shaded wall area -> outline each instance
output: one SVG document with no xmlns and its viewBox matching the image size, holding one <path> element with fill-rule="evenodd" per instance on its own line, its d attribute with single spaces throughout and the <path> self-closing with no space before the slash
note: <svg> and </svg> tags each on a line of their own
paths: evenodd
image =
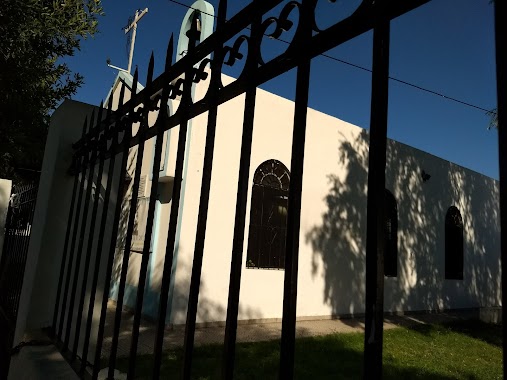
<svg viewBox="0 0 507 380">
<path fill-rule="evenodd" d="M 391 311 L 440 309 L 498 305 L 500 301 L 498 188 L 494 180 L 394 141 L 388 141 L 386 186 L 398 203 L 398 277 L 385 280 L 385 309 Z M 300 241 L 297 312 L 299 317 L 316 317 L 362 313 L 364 309 L 367 168 L 368 164 L 368 133 L 362 129 L 309 108 L 304 174 Z M 54 114 L 45 160 L 31 246 L 32 255 L 20 306 L 28 317 L 18 326 L 18 339 L 27 328 L 46 327 L 51 322 L 74 177 L 67 174 L 72 153 L 71 144 L 79 138 L 82 125 L 74 122 L 90 114 L 93 107 L 76 102 L 67 102 Z M 219 118 L 197 322 L 225 321 L 238 178 L 243 98 L 239 97 L 219 107 Z M 168 323 L 180 324 L 185 322 L 198 211 L 207 118 L 205 114 L 194 119 L 189 138 L 191 146 L 186 161 L 186 188 L 181 206 L 173 273 L 174 284 L 169 302 Z M 250 183 L 257 165 L 269 159 L 278 159 L 290 168 L 293 103 L 259 89 L 252 147 Z M 129 194 L 137 190 L 130 187 L 126 194 L 118 195 L 119 176 L 117 170 L 114 175 L 112 198 L 108 210 L 108 222 L 104 247 L 96 247 L 97 231 L 91 244 L 93 254 L 101 251 L 100 279 L 93 317 L 95 329 L 99 316 L 99 304 L 104 290 L 115 300 L 120 275 L 127 221 L 130 213 Z M 250 186 L 247 205 L 239 320 L 281 318 L 284 271 L 246 269 L 246 255 L 248 242 L 251 190 Z M 152 247 L 142 314 L 157 318 L 172 191 L 171 180 L 158 185 L 158 213 Z M 451 205 L 460 209 L 464 224 L 464 280 L 444 280 L 445 213 Z M 114 210 L 117 200 L 122 201 L 122 213 L 111 284 L 103 284 Z M 130 253 L 124 302 L 127 307 L 135 307 L 141 255 L 137 252 Z M 144 195 L 149 194 L 153 144 L 153 140 L 147 142 L 141 170 L 146 177 Z M 128 171 L 133 177 L 138 151 L 136 147 L 129 152 Z M 104 173 L 100 188 L 93 190 L 102 200 L 108 173 Z M 65 320 L 77 314 L 77 303 Z M 85 309 L 88 307 L 89 289 L 86 289 Z M 88 218 L 85 237 L 92 227 Z M 278 110 L 275 116 L 267 111 L 274 107 Z M 175 146 L 176 136 L 171 136 L 171 146 Z M 82 270 L 78 275 L 78 284 L 82 283 Z M 136 219 L 135 229 L 143 221 Z M 169 156 L 175 153 L 167 146 Z M 431 176 L 426 181 L 423 172 Z M 99 202 L 99 217 L 103 203 Z"/>
<path fill-rule="evenodd" d="M 496 305 L 500 305 L 500 263 L 498 197 L 498 183 L 492 179 L 395 141 L 389 141 L 387 153 L 386 188 L 393 193 L 398 205 L 398 277 L 385 279 L 385 311 L 416 310 L 437 310 Z M 331 306 L 334 314 L 364 312 L 364 298 L 366 223 L 366 190 L 368 163 L 368 134 L 364 129 L 355 138 L 342 141 L 337 150 L 338 162 L 344 167 L 346 174 L 341 176 L 333 173 L 328 174 L 328 192 L 324 199 L 326 205 L 321 222 L 317 222 L 306 234 L 305 240 L 313 248 L 312 273 L 314 277 L 322 275 L 325 283 L 323 301 Z M 460 210 L 464 224 L 464 280 L 446 280 L 444 275 L 445 245 L 445 216 L 449 206 L 455 206 Z M 423 172 L 431 176 L 423 178 Z"/>
<path fill-rule="evenodd" d="M 18 343 L 31 333 L 51 325 L 55 308 L 57 290 L 63 256 L 65 238 L 67 230 L 71 231 L 64 270 L 57 325 L 57 330 L 62 326 L 62 338 L 68 335 L 70 348 L 74 345 L 78 311 L 83 310 L 79 331 L 80 335 L 78 350 L 82 350 L 83 339 L 90 299 L 90 290 L 93 273 L 98 272 L 98 284 L 93 308 L 91 336 L 89 350 L 90 356 L 94 349 L 101 302 L 104 289 L 108 292 L 109 285 L 104 284 L 105 272 L 119 180 L 118 164 L 113 173 L 108 173 L 109 160 L 105 160 L 103 176 L 97 182 L 97 167 L 94 171 L 91 192 L 92 199 L 98 197 L 97 219 L 95 224 L 91 225 L 92 202 L 85 202 L 85 194 L 79 208 L 80 222 L 76 224 L 75 219 L 68 225 L 74 178 L 69 172 L 73 153 L 72 144 L 80 139 L 85 118 L 89 119 L 93 111 L 97 116 L 97 107 L 75 101 L 67 100 L 53 113 L 47 140 L 28 253 L 14 344 Z M 99 248 L 97 244 L 99 224 L 104 208 L 103 204 L 107 179 L 111 174 L 113 177 L 111 197 L 106 216 L 106 225 L 103 245 Z M 84 273 L 85 257 L 90 248 L 90 267 L 84 291 L 83 306 L 80 305 Z M 64 292 L 67 295 L 64 318 L 61 313 Z M 86 224 L 82 225 L 82 217 L 86 209 L 88 213 Z M 88 184 L 80 179 L 77 186 L 87 188 Z M 69 300 L 74 292 L 74 304 L 71 310 Z M 92 230 L 96 231 L 92 240 L 88 238 Z M 79 250 L 81 236 L 85 237 Z M 94 264 L 98 254 L 99 266 Z M 69 258 L 72 254 L 73 258 L 71 266 Z"/>
</svg>

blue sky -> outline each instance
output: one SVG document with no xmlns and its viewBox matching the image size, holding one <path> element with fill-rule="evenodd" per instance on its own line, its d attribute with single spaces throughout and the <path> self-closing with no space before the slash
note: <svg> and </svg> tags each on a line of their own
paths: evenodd
<svg viewBox="0 0 507 380">
<path fill-rule="evenodd" d="M 493 7 L 488 0 L 432 0 L 431 2 L 393 21 L 391 25 L 391 47 L 390 76 L 487 109 L 496 107 Z M 389 137 L 497 179 L 498 175 L 497 131 L 487 131 L 489 118 L 484 112 L 396 82 L 390 81 L 388 133 Z M 81 51 L 67 61 L 72 69 L 84 75 L 85 83 L 73 99 L 97 105 L 106 95 L 115 78 L 117 71 L 107 67 L 105 61 L 109 57 L 114 65 L 127 68 L 127 38 L 122 30 L 136 9 L 150 8 L 138 26 L 133 66 L 138 65 L 141 77 L 141 84 L 145 82 L 147 63 L 153 49 L 155 56 L 155 76 L 161 73 L 168 39 L 171 33 L 178 35 L 181 21 L 188 9 L 168 0 L 148 1 L 130 1 L 110 0 L 104 2 L 105 16 L 99 20 L 100 34 L 83 42 Z M 322 57 L 312 60 L 310 107 L 317 109 L 364 128 L 369 128 L 371 85 L 371 73 Z M 332 56 L 371 69 L 372 32 L 369 32 L 327 53 Z M 359 0 L 339 0 L 335 3 L 320 0 L 317 12 L 318 23 L 323 27 L 344 18 L 356 8 Z M 294 99 L 295 85 L 295 74 L 294 70 L 260 87 L 290 99 Z M 277 41 L 269 41 L 263 45 L 263 53 L 267 57 L 278 54 L 287 46 Z M 228 19 L 249 2 L 244 0 L 229 0 Z M 238 72 L 224 69 L 224 73 L 234 76 Z M 177 0 L 190 6 L 193 0 Z M 218 0 L 209 0 L 216 8 Z"/>
</svg>

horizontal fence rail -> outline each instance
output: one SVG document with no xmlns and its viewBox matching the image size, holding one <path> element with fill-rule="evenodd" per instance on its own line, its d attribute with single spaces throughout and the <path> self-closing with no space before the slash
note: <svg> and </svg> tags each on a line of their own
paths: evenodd
<svg viewBox="0 0 507 380">
<path fill-rule="evenodd" d="M 238 60 L 249 59 L 237 54 L 240 46 L 225 46 L 221 55 L 219 48 L 246 28 L 253 29 L 252 20 L 253 15 L 262 15 L 283 1 L 275 0 L 271 2 L 255 1 L 224 24 L 224 31 L 215 33 L 196 47 L 192 54 L 188 54 L 173 65 L 118 109 L 112 117 L 112 121 L 128 118 L 132 122 L 139 121 L 147 110 L 160 100 L 163 89 L 167 87 L 169 99 L 173 99 L 182 94 L 185 81 L 181 78 L 186 72 L 188 66 L 192 66 L 190 75 L 193 83 L 198 83 L 208 77 L 204 71 L 209 62 L 206 57 L 211 54 L 228 58 L 227 62 L 221 62 L 220 67 L 224 64 L 234 65 Z M 251 67 L 246 66 L 235 82 L 219 88 L 217 96 L 218 105 L 224 103 L 244 93 L 252 76 L 256 78 L 254 84 L 258 86 L 294 68 L 305 59 L 313 58 L 374 28 L 375 8 L 372 1 L 365 0 L 351 16 L 322 31 L 314 29 L 314 34 L 309 41 L 309 50 L 304 57 L 296 47 L 299 40 L 293 39 L 285 52 L 265 63 L 260 59 Z M 410 11 L 430 1 L 431 0 L 392 0 L 387 3 L 386 18 L 392 19 Z M 202 100 L 188 105 L 188 118 L 193 118 L 209 110 L 210 92 Z M 164 119 L 164 131 L 181 124 L 185 120 L 182 110 Z M 156 136 L 156 129 L 152 127 L 145 134 L 132 136 L 129 142 L 129 147 L 133 147 Z M 249 55 L 260 49 L 263 39 L 267 37 L 263 33 L 255 39 L 250 39 L 242 33 L 237 39 L 247 39 L 249 48 Z M 75 145 L 79 155 L 89 153 L 91 138 L 78 140 Z M 109 147 L 105 157 L 122 152 L 121 146 Z M 105 123 L 100 123 L 96 129 L 96 136 L 88 136 L 94 139 L 104 132 Z M 306 17 L 314 18 L 314 14 L 310 12 Z M 129 113 L 130 108 L 137 111 Z M 146 104 L 147 97 L 151 101 Z M 296 27 L 300 28 L 301 23 Z"/>
<path fill-rule="evenodd" d="M 74 178 L 66 232 L 62 249 L 56 301 L 52 324 L 52 336 L 81 376 L 96 379 L 103 375 L 110 379 L 115 377 L 130 260 L 133 256 L 140 263 L 131 330 L 127 379 L 135 379 L 143 303 L 147 293 L 158 190 L 165 132 L 179 125 L 170 210 L 165 252 L 158 303 L 152 372 L 152 379 L 160 378 L 170 288 L 174 286 L 173 268 L 184 187 L 188 132 L 193 118 L 207 111 L 207 125 L 199 203 L 184 336 L 182 379 L 191 379 L 192 364 L 210 194 L 218 110 L 220 105 L 244 93 L 244 107 L 232 247 L 222 367 L 222 379 L 234 379 L 234 371 L 249 178 L 257 92 L 257 86 L 292 69 L 296 69 L 295 100 L 287 213 L 286 238 L 280 245 L 285 247 L 282 326 L 279 371 L 279 379 L 293 379 L 294 363 L 301 201 L 311 64 L 313 58 L 368 31 L 373 31 L 373 63 L 368 177 L 366 269 L 366 319 L 363 376 L 368 379 L 382 378 L 383 309 L 384 201 L 387 131 L 390 21 L 426 3 L 431 0 L 363 0 L 351 15 L 322 30 L 316 25 L 317 0 L 283 1 L 255 0 L 227 21 L 227 0 L 219 0 L 216 31 L 200 43 L 199 10 L 192 14 L 186 55 L 173 63 L 174 41 L 172 35 L 168 44 L 164 73 L 153 79 L 154 57 L 150 58 L 144 90 L 137 92 L 139 76 L 135 70 L 130 97 L 126 102 L 126 84 L 122 84 L 117 105 L 113 105 L 113 96 L 85 121 L 81 137 L 73 146 L 75 151 L 69 172 Z M 277 38 L 289 32 L 293 35 L 287 49 L 267 62 L 263 59 L 261 46 L 266 38 Z M 153 147 L 151 184 L 146 194 L 138 192 L 143 183 L 142 170 L 147 143 Z M 221 77 L 223 65 L 233 66 L 241 61 L 244 66 L 242 72 L 231 84 L 223 85 Z M 106 317 L 112 287 L 116 293 L 116 308 L 112 319 Z M 208 91 L 200 101 L 194 100 L 196 86 L 208 81 Z M 178 109 L 172 115 L 166 106 L 173 99 L 179 100 Z M 155 123 L 149 123 L 149 114 L 157 111 Z M 503 6 L 496 6 L 496 12 L 506 16 Z M 499 124 L 505 113 L 499 103 Z M 505 206 L 506 194 L 502 186 L 501 199 Z M 111 332 L 106 344 L 106 323 Z M 505 158 L 502 145 L 500 151 L 501 163 Z M 507 217 L 502 212 L 502 228 Z M 295 14 L 298 20 L 297 25 L 291 20 Z M 504 30 L 497 26 L 497 35 Z M 507 249 L 504 242 L 503 258 Z"/>
</svg>

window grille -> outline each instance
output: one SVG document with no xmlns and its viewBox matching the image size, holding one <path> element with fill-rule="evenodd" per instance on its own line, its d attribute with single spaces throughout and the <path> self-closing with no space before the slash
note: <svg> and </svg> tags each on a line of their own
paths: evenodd
<svg viewBox="0 0 507 380">
<path fill-rule="evenodd" d="M 460 212 L 457 207 L 451 206 L 447 212 L 445 220 L 445 279 L 463 280 L 464 253 L 463 234 L 463 221 Z"/>
<path fill-rule="evenodd" d="M 285 246 L 290 173 L 282 163 L 276 160 L 268 160 L 260 165 L 255 172 L 253 182 L 247 257 L 247 268 L 270 269 L 283 269 L 285 260 Z"/>
</svg>

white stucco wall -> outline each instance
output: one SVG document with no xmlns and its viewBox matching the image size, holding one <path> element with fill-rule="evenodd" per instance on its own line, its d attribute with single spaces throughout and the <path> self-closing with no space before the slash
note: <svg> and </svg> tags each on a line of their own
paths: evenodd
<svg viewBox="0 0 507 380">
<path fill-rule="evenodd" d="M 462 308 L 500 304 L 498 187 L 496 181 L 395 141 L 389 141 L 386 186 L 397 198 L 399 218 L 398 278 L 385 278 L 385 310 L 390 311 Z M 368 136 L 365 130 L 309 108 L 303 184 L 299 263 L 297 315 L 301 317 L 313 317 L 363 313 L 364 309 L 365 241 L 366 235 L 366 199 Z M 225 321 L 242 127 L 244 98 L 241 96 L 219 107 L 219 111 L 198 317 L 200 321 Z M 249 182 L 259 164 L 269 159 L 277 159 L 290 168 L 290 159 L 294 105 L 290 101 L 258 89 L 257 96 Z M 183 289 L 173 307 L 173 323 L 184 323 L 186 312 L 186 292 L 191 270 L 204 146 L 206 118 L 199 117 L 193 123 L 192 153 L 189 159 L 187 198 L 192 201 L 185 203 L 176 284 Z M 246 269 L 246 259 L 251 196 L 249 192 L 247 209 L 240 302 L 240 319 L 282 318 L 283 271 Z M 465 265 L 463 281 L 444 279 L 444 224 L 446 211 L 453 204 L 460 209 L 464 222 L 464 255 Z M 432 179 L 423 183 L 421 176 L 422 170 L 430 174 Z"/>
<path fill-rule="evenodd" d="M 10 197 L 12 186 L 12 181 L 5 179 L 0 179 L 0 260 L 1 260 L 5 235 L 5 226 L 8 208 L 9 207 Z"/>
<path fill-rule="evenodd" d="M 385 279 L 385 311 L 393 311 L 462 308 L 500 304 L 498 188 L 494 180 L 395 141 L 388 141 L 386 185 L 398 202 L 398 277 Z M 310 108 L 308 112 L 302 199 L 297 308 L 298 317 L 316 317 L 363 313 L 365 293 L 366 190 L 368 159 L 368 135 L 365 130 Z M 209 208 L 197 322 L 225 321 L 234 224 L 244 105 L 244 95 L 219 106 Z M 170 307 L 172 311 L 170 322 L 178 325 L 185 322 L 196 230 L 206 133 L 207 113 L 192 119 L 187 138 L 184 180 L 175 253 L 175 278 Z M 249 184 L 257 167 L 266 160 L 277 159 L 290 168 L 294 103 L 263 90 L 257 89 Z M 284 270 L 246 269 L 249 227 L 251 187 L 248 196 L 243 257 L 239 319 L 281 318 L 282 310 Z M 156 237 L 150 264 L 149 284 L 143 310 L 147 315 L 156 316 L 166 244 L 179 126 L 168 132 L 164 140 L 164 170 L 159 191 L 161 198 L 155 223 Z M 446 210 L 453 205 L 460 209 L 464 223 L 464 280 L 444 280 L 444 225 Z M 131 253 L 127 280 L 127 306 L 134 306 L 141 255 Z M 153 144 L 152 140 L 146 143 L 142 172 L 146 176 L 151 172 Z M 205 81 L 196 87 L 195 99 L 205 96 L 208 87 Z M 430 181 L 423 182 L 421 176 L 423 170 L 431 175 Z M 179 103 L 173 102 L 170 107 L 174 113 Z M 234 79 L 223 76 L 224 85 Z"/>
</svg>

